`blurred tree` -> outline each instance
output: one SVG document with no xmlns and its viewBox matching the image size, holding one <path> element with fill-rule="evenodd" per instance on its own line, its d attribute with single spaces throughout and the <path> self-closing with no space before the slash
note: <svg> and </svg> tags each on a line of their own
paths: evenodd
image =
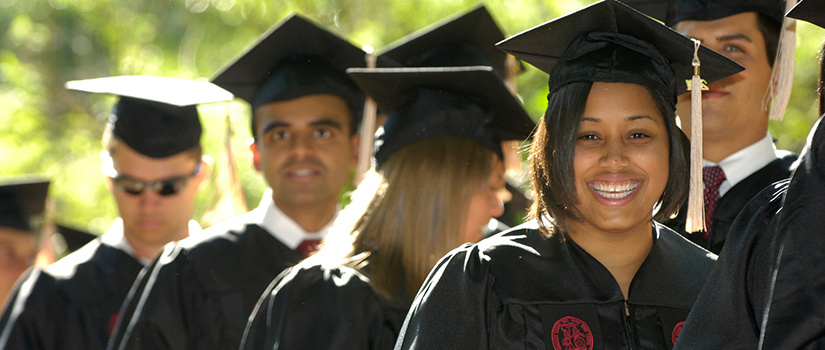
<svg viewBox="0 0 825 350">
<path fill-rule="evenodd" d="M 207 79 L 270 27 L 291 12 L 298 12 L 336 31 L 359 45 L 379 48 L 431 23 L 477 5 L 476 0 L 422 1 L 376 0 L 355 2 L 340 0 L 169 0 L 147 1 L 85 0 L 0 0 L 0 124 L 4 133 L 0 140 L 0 175 L 38 173 L 52 178 L 51 196 L 55 199 L 57 222 L 102 233 L 117 214 L 99 169 L 100 139 L 113 98 L 70 92 L 63 89 L 63 83 L 69 80 L 128 74 L 162 75 L 196 79 Z M 205 131 L 202 141 L 206 152 L 214 157 L 218 166 L 225 162 L 227 145 L 231 148 L 248 207 L 256 206 L 266 185 L 250 165 L 246 142 L 249 135 L 248 108 L 242 101 L 201 107 Z M 781 148 L 798 151 L 816 116 L 816 50 L 823 37 L 822 29 L 800 22 L 795 86 L 787 116 L 783 122 L 771 122 L 771 130 Z M 490 0 L 485 3 L 506 33 L 514 34 L 593 2 L 589 0 L 568 1 L 550 0 Z M 546 104 L 546 76 L 527 64 L 527 72 L 518 77 L 519 91 L 530 114 L 538 120 Z M 199 219 L 219 202 L 220 195 L 213 184 L 200 194 L 195 216 Z M 227 124 L 233 129 L 230 142 L 226 142 Z"/>
</svg>

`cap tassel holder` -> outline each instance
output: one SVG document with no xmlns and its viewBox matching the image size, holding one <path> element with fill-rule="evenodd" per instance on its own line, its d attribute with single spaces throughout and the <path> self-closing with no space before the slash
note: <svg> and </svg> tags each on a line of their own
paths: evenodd
<svg viewBox="0 0 825 350">
<path fill-rule="evenodd" d="M 771 82 L 766 93 L 766 97 L 763 101 L 763 110 L 767 110 L 770 104 L 769 118 L 772 120 L 782 120 L 784 116 L 790 97 L 793 85 L 793 77 L 795 56 L 796 38 L 796 20 L 785 16 L 782 24 L 782 28 L 771 78 Z M 797 0 L 787 0 L 784 14 L 791 10 L 796 4 Z"/>
<path fill-rule="evenodd" d="M 376 123 L 377 107 L 375 101 L 367 95 L 364 107 L 361 127 L 359 148 L 354 183 L 358 184 L 364 179 L 365 175 L 371 166 L 372 155 L 373 151 L 374 133 L 376 129 Z M 377 56 L 368 52 L 365 57 L 367 68 L 376 68 Z"/>
<path fill-rule="evenodd" d="M 706 230 L 705 222 L 704 201 L 703 192 L 704 186 L 702 176 L 703 131 L 702 114 L 702 91 L 705 87 L 702 82 L 700 75 L 700 61 L 698 57 L 698 52 L 701 42 L 692 38 L 694 45 L 694 56 L 692 63 L 694 70 L 689 89 L 691 92 L 691 133 L 690 144 L 691 142 L 689 192 L 686 225 L 685 230 L 690 233 Z"/>
</svg>

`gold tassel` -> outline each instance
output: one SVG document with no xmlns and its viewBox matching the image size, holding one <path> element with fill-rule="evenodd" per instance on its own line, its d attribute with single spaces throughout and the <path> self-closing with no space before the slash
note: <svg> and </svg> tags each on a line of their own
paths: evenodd
<svg viewBox="0 0 825 350">
<path fill-rule="evenodd" d="M 777 49 L 777 53 L 774 63 L 770 82 L 766 96 L 763 101 L 763 110 L 767 110 L 770 104 L 769 118 L 772 120 L 782 120 L 784 116 L 790 97 L 793 85 L 793 81 L 796 39 L 796 20 L 791 18 L 785 17 L 782 24 L 782 28 Z M 791 10 L 796 4 L 797 0 L 786 0 L 786 6 L 785 13 Z"/>
<path fill-rule="evenodd" d="M 705 221 L 703 190 L 704 186 L 702 176 L 702 156 L 703 152 L 702 143 L 703 136 L 702 115 L 702 91 L 704 87 L 701 80 L 700 73 L 700 61 L 698 57 L 698 51 L 702 42 L 692 39 L 694 43 L 694 57 L 692 63 L 694 70 L 690 85 L 691 97 L 691 134 L 690 141 L 691 145 L 690 162 L 690 172 L 688 206 L 685 230 L 690 233 L 706 230 Z"/>
<path fill-rule="evenodd" d="M 505 166 L 505 173 L 515 179 L 519 179 L 523 178 L 524 172 L 523 163 L 520 154 L 520 140 L 510 140 L 506 141 L 502 141 L 501 145 L 504 157 L 503 161 Z M 506 65 L 507 70 L 506 74 L 505 83 L 511 93 L 518 99 L 516 77 L 520 71 L 520 66 L 514 55 L 507 54 Z"/>
<path fill-rule="evenodd" d="M 360 140 L 358 152 L 358 158 L 354 180 L 355 185 L 359 184 L 364 178 L 366 173 L 371 167 L 372 154 L 373 150 L 374 134 L 376 130 L 376 120 L 377 108 L 373 99 L 367 96 L 364 107 L 361 127 L 360 132 Z M 365 58 L 367 68 L 376 68 L 376 56 L 368 52 Z"/>
</svg>

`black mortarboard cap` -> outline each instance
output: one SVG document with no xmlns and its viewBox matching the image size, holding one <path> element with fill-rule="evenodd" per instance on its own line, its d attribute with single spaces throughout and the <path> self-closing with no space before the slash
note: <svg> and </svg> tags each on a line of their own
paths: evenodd
<svg viewBox="0 0 825 350">
<path fill-rule="evenodd" d="M 689 80 L 693 74 L 694 42 L 656 21 L 617 1 L 605 0 L 565 16 L 550 21 L 509 38 L 499 43 L 498 47 L 550 74 L 549 85 L 551 92 L 569 82 L 580 81 L 624 82 L 644 85 L 671 95 L 671 102 L 675 104 L 676 96 L 687 91 L 685 80 Z M 741 71 L 742 67 L 725 57 L 701 45 L 698 54 L 701 64 L 701 77 L 710 83 Z"/>
<path fill-rule="evenodd" d="M 681 21 L 687 20 L 710 21 L 746 12 L 754 12 L 763 14 L 774 20 L 778 23 L 782 23 L 786 8 L 786 2 L 783 0 L 670 0 L 671 4 L 665 22 L 668 26 L 672 26 Z"/>
<path fill-rule="evenodd" d="M 806 21 L 821 27 L 825 29 L 825 0 L 801 0 L 796 6 L 787 13 L 787 17 L 793 18 Z"/>
<path fill-rule="evenodd" d="M 249 103 L 253 109 L 262 104 L 293 99 L 308 95 L 319 94 L 332 94 L 340 97 L 348 103 L 357 119 L 361 117 L 365 96 L 345 73 L 348 67 L 365 67 L 367 54 L 347 40 L 294 13 L 276 24 L 265 33 L 253 44 L 219 71 L 212 80 L 216 84 L 228 90 Z"/>
<path fill-rule="evenodd" d="M 506 76 L 506 54 L 495 48 L 495 44 L 505 38 L 502 31 L 495 22 L 488 10 L 482 5 L 466 13 L 449 17 L 398 40 L 379 52 L 379 57 L 386 57 L 407 67 L 477 66 L 482 65 L 492 66 L 502 77 Z"/>
<path fill-rule="evenodd" d="M 0 227 L 7 227 L 32 232 L 31 222 L 31 218 L 35 216 L 40 215 L 44 212 L 46 199 L 48 191 L 49 181 L 38 177 L 27 177 L 7 180 L 0 187 Z"/>
<path fill-rule="evenodd" d="M 115 136 L 137 152 L 152 158 L 165 158 L 193 148 L 199 144 L 202 128 L 196 106 L 198 104 L 232 100 L 232 94 L 209 82 L 167 77 L 147 76 L 115 76 L 105 78 L 71 81 L 66 83 L 66 89 L 95 93 L 104 93 L 120 96 L 109 117 L 107 127 Z"/>
<path fill-rule="evenodd" d="M 66 244 L 67 253 L 74 252 L 89 242 L 98 237 L 98 236 L 92 233 L 74 228 L 58 224 L 56 227 L 56 233 L 62 237 Z"/>
<path fill-rule="evenodd" d="M 376 102 L 379 107 L 389 112 L 388 118 L 376 134 L 374 157 L 377 166 L 399 149 L 424 139 L 439 136 L 453 136 L 464 137 L 492 150 L 501 156 L 500 140 L 522 140 L 530 137 L 535 125 L 516 98 L 507 88 L 490 66 L 476 66 L 475 67 L 401 68 L 351 69 L 347 71 L 353 78 Z"/>
<path fill-rule="evenodd" d="M 663 22 L 667 19 L 668 11 L 674 0 L 624 0 L 623 3 L 646 15 Z"/>
</svg>

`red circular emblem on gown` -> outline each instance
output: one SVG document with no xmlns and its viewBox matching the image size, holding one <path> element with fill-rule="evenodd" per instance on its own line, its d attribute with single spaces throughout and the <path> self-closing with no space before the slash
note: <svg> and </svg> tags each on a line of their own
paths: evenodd
<svg viewBox="0 0 825 350">
<path fill-rule="evenodd" d="M 672 343 L 675 344 L 682 329 L 685 322 L 683 321 L 676 324 L 672 332 Z"/>
<path fill-rule="evenodd" d="M 552 339 L 554 350 L 592 350 L 594 344 L 593 335 L 591 330 L 587 323 L 580 319 L 572 316 L 565 316 L 555 322 L 552 331 Z"/>
</svg>

